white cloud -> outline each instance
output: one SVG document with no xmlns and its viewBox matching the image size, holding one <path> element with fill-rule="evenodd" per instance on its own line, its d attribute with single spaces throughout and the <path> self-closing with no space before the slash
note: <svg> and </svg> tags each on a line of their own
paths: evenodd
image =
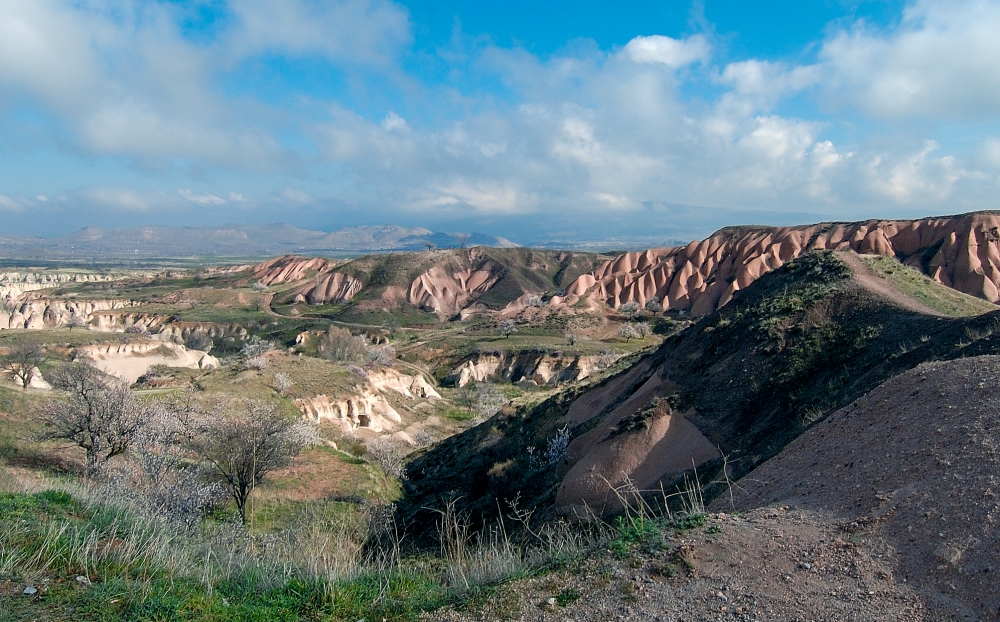
<svg viewBox="0 0 1000 622">
<path fill-rule="evenodd" d="M 239 25 L 230 35 L 231 53 L 241 57 L 264 51 L 284 51 L 298 55 L 317 53 L 337 62 L 382 65 L 388 65 L 401 47 L 410 41 L 409 20 L 406 10 L 394 3 L 384 0 L 230 0 L 229 7 L 237 18 Z"/>
<path fill-rule="evenodd" d="M 243 195 L 239 193 L 233 192 L 235 191 L 230 191 L 228 195 L 228 200 L 233 203 L 245 203 L 249 202 L 247 198 Z"/>
<path fill-rule="evenodd" d="M 290 203 L 302 205 L 312 203 L 313 199 L 310 195 L 303 191 L 289 187 L 285 187 L 281 192 L 278 198 L 278 200 Z"/>
<path fill-rule="evenodd" d="M 405 131 L 409 129 L 409 126 L 405 119 L 394 112 L 390 111 L 383 120 L 381 124 L 382 128 L 387 131 Z"/>
<path fill-rule="evenodd" d="M 15 211 L 19 212 L 23 210 L 23 205 L 18 201 L 8 196 L 0 194 L 0 208 L 10 211 Z"/>
<path fill-rule="evenodd" d="M 226 200 L 209 193 L 199 194 L 195 194 L 189 189 L 178 189 L 176 193 L 189 202 L 201 205 L 222 205 L 226 204 Z"/>
<path fill-rule="evenodd" d="M 667 36 L 657 35 L 636 37 L 629 41 L 624 50 L 625 54 L 633 61 L 637 63 L 657 63 L 675 69 L 697 62 L 706 62 L 710 56 L 711 48 L 705 37 L 699 34 L 685 39 L 675 39 Z"/>
<path fill-rule="evenodd" d="M 483 214 L 514 214 L 530 212 L 538 199 L 534 195 L 521 191 L 516 184 L 490 181 L 472 181 L 464 179 L 458 179 L 437 189 L 442 194 L 428 202 L 426 200 L 422 205 L 449 206 L 465 205 Z"/>
<path fill-rule="evenodd" d="M 146 211 L 151 207 L 151 203 L 155 202 L 155 198 L 132 189 L 124 188 L 99 187 L 82 190 L 82 198 L 89 204 L 101 209 L 110 209 L 116 211 Z"/>
<path fill-rule="evenodd" d="M 49 201 L 48 197 L 44 195 L 38 195 L 34 198 L 38 201 L 44 203 Z"/>
<path fill-rule="evenodd" d="M 820 55 L 827 76 L 826 87 L 831 101 L 856 105 L 867 114 L 888 119 L 900 116 L 934 118 L 996 118 L 1000 105 L 1000 21 L 1000 4 L 981 0 L 961 1 L 919 0 L 904 11 L 902 23 L 898 29 L 886 32 L 877 31 L 862 23 L 855 24 L 851 30 L 838 32 L 824 43 Z"/>
<path fill-rule="evenodd" d="M 918 197 L 923 200 L 929 199 L 943 201 L 950 198 L 958 181 L 969 174 L 959 166 L 954 157 L 949 155 L 938 158 L 928 158 L 930 154 L 939 148 L 934 141 L 927 141 L 921 150 L 894 161 L 886 161 L 884 157 L 876 156 L 867 165 L 873 188 L 878 192 L 900 203 L 907 203 Z"/>
</svg>

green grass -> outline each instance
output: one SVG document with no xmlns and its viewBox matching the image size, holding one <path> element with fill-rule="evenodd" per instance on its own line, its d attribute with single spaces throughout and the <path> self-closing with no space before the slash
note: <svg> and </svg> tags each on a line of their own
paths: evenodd
<svg viewBox="0 0 1000 622">
<path fill-rule="evenodd" d="M 862 262 L 877 275 L 885 279 L 903 294 L 927 306 L 944 315 L 952 317 L 967 317 L 995 311 L 999 308 L 989 302 L 963 293 L 938 283 L 915 269 L 904 265 L 890 257 L 866 257 L 861 258 Z"/>
<path fill-rule="evenodd" d="M 328 545 L 335 548 L 343 538 L 357 538 L 358 532 L 330 532 L 338 524 L 366 528 L 367 522 L 359 515 L 351 516 L 352 504 L 329 504 L 330 517 L 311 516 L 284 552 L 268 549 L 267 539 L 244 544 L 239 538 L 233 541 L 240 550 L 226 550 L 228 539 L 213 538 L 209 520 L 199 533 L 173 531 L 170 525 L 121 507 L 112 507 L 60 490 L 50 490 L 34 494 L 0 494 L 0 584 L 5 591 L 0 598 L 0 621 L 26 620 L 137 621 L 249 621 L 272 622 L 300 620 L 331 621 L 364 619 L 410 621 L 449 605 L 465 609 L 476 606 L 477 598 L 512 579 L 546 572 L 547 565 L 511 571 L 507 576 L 458 588 L 451 582 L 447 560 L 432 557 L 404 558 L 391 564 L 357 561 L 347 572 L 315 571 L 282 554 L 300 555 L 316 543 L 307 537 L 326 534 Z M 567 589 L 556 598 L 563 606 L 579 598 L 579 592 Z M 32 598 L 19 594 L 24 585 L 36 585 L 40 592 Z M 90 584 L 80 584 L 79 576 L 88 577 Z"/>
</svg>

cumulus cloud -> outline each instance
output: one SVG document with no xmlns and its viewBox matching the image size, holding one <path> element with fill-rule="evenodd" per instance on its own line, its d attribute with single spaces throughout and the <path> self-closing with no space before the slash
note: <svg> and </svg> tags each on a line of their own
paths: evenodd
<svg viewBox="0 0 1000 622">
<path fill-rule="evenodd" d="M 289 52 L 297 55 L 320 54 L 333 61 L 354 64 L 388 65 L 402 46 L 410 42 L 408 12 L 398 5 L 384 0 L 232 0 L 228 6 L 236 17 L 237 23 L 229 34 L 230 53 L 239 58 L 263 51 Z"/>
<path fill-rule="evenodd" d="M 899 116 L 931 118 L 995 118 L 1000 101 L 1000 4 L 981 0 L 963 1 L 921 0 L 905 9 L 900 27 L 887 32 L 872 29 L 862 22 L 850 29 L 838 32 L 823 44 L 820 57 L 827 75 L 827 95 L 831 101 L 853 105 L 873 116 L 890 119 Z"/>
<path fill-rule="evenodd" d="M 102 0 L 9 0 L 0 14 L 0 106 L 35 100 L 75 139 L 74 150 L 101 157 L 133 159 L 161 191 L 129 190 L 117 178 L 71 194 L 72 200 L 109 211 L 191 210 L 208 205 L 246 211 L 261 206 L 318 211 L 339 201 L 409 212 L 407 216 L 557 219 L 641 215 L 651 202 L 782 210 L 838 211 L 846 218 L 886 204 L 937 211 L 961 198 L 968 205 L 999 190 L 1000 139 L 983 139 L 972 154 L 962 154 L 938 136 L 942 117 L 988 126 L 1000 116 L 1000 5 L 977 0 L 949 3 L 921 0 L 907 7 L 898 26 L 877 30 L 864 23 L 833 26 L 804 62 L 751 58 L 723 62 L 724 47 L 710 34 L 639 36 L 614 50 L 582 45 L 543 58 L 523 49 L 476 43 L 438 59 L 472 81 L 424 82 L 404 70 L 412 41 L 407 10 L 386 0 L 220 0 L 222 19 L 204 41 L 187 39 L 178 24 L 182 5 L 165 2 L 126 3 L 111 13 Z M 284 102 L 251 92 L 232 95 L 223 85 L 243 67 L 275 58 L 321 64 L 341 74 L 365 103 L 292 90 Z M 5 191 L 0 209 L 21 209 L 32 201 Z M 254 175 L 256 192 L 236 193 L 240 175 Z M 27 196 L 56 196 L 65 189 L 16 189 Z M 842 123 L 832 111 L 859 115 L 861 124 Z"/>
<path fill-rule="evenodd" d="M 666 36 L 658 35 L 634 37 L 624 48 L 624 53 L 633 61 L 637 63 L 653 63 L 662 64 L 672 69 L 677 69 L 696 62 L 706 62 L 710 56 L 711 48 L 705 37 L 699 34 L 685 39 L 676 39 Z"/>
</svg>

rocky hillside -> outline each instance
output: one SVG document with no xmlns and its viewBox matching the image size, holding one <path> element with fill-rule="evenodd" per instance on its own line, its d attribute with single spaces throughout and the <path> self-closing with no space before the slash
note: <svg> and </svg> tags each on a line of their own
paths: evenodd
<svg viewBox="0 0 1000 622">
<path fill-rule="evenodd" d="M 582 253 L 477 247 L 472 249 L 445 250 L 403 254 L 372 255 L 336 265 L 321 260 L 291 256 L 282 257 L 252 267 L 254 277 L 269 285 L 301 283 L 286 292 L 277 302 L 288 304 L 303 302 L 313 305 L 353 303 L 352 313 L 383 313 L 404 307 L 412 311 L 426 314 L 428 321 L 489 311 L 516 311 L 524 307 L 531 296 L 544 297 L 564 287 L 575 278 L 594 269 L 607 257 Z"/>
<path fill-rule="evenodd" d="M 714 504 L 719 510 L 747 510 L 777 504 L 826 517 L 827 523 L 842 525 L 851 536 L 885 541 L 895 550 L 893 574 L 916 588 L 941 616 L 934 619 L 991 620 L 1000 612 L 1000 596 L 995 589 L 1000 568 L 1000 525 L 995 521 L 1000 511 L 1000 434 L 1000 411 L 997 398 L 1000 356 L 985 356 L 925 364 L 898 376 L 813 427 L 740 483 L 732 500 L 726 495 Z"/>
<path fill-rule="evenodd" d="M 595 271 L 581 276 L 567 287 L 564 295 L 553 299 L 552 304 L 573 303 L 584 296 L 615 306 L 632 301 L 643 304 L 655 295 L 665 308 L 690 311 L 696 315 L 704 315 L 729 302 L 737 291 L 745 288 L 762 275 L 811 250 L 851 250 L 857 253 L 895 257 L 904 264 L 918 269 L 938 282 L 967 294 L 996 303 L 1000 295 L 1000 215 L 989 211 L 958 216 L 904 221 L 869 221 L 854 223 L 825 223 L 794 227 L 726 227 L 708 238 L 682 247 L 653 249 L 638 253 L 627 253 L 607 262 Z"/>
<path fill-rule="evenodd" d="M 964 301 L 950 315 L 899 290 L 897 275 L 881 275 L 851 252 L 811 252 L 768 274 L 735 295 L 729 304 L 664 343 L 659 350 L 598 384 L 559 395 L 525 413 L 509 408 L 490 421 L 442 443 L 412 463 L 401 504 L 401 517 L 416 528 L 431 528 L 434 510 L 460 490 L 459 505 L 475 520 L 489 520 L 515 496 L 544 513 L 603 513 L 620 507 L 610 487 L 628 478 L 642 490 L 672 489 L 695 464 L 704 483 L 719 476 L 726 455 L 729 478 L 738 479 L 775 455 L 804 431 L 895 375 L 926 361 L 1000 352 L 1000 318 L 997 313 L 982 314 L 984 303 L 921 277 L 926 300 Z M 551 451 L 562 430 L 569 442 L 565 451 Z M 718 494 L 721 487 L 709 485 L 707 494 Z"/>
<path fill-rule="evenodd" d="M 763 275 L 810 250 L 849 250 L 859 254 L 892 257 L 946 286 L 990 302 L 1000 300 L 1000 215 L 986 212 L 951 217 L 904 221 L 870 221 L 855 223 L 824 223 L 794 227 L 735 227 L 722 229 L 708 238 L 680 247 L 653 249 L 610 257 L 595 254 L 477 247 L 472 249 L 364 257 L 337 266 L 328 260 L 291 256 L 281 257 L 252 267 L 254 277 L 271 286 L 306 280 L 287 298 L 314 305 L 362 302 L 361 311 L 386 310 L 406 306 L 444 319 L 494 311 L 512 316 L 524 308 L 531 297 L 552 308 L 569 308 L 585 301 L 592 310 L 636 301 L 641 307 L 655 297 L 663 308 L 702 316 L 715 311 Z"/>
</svg>

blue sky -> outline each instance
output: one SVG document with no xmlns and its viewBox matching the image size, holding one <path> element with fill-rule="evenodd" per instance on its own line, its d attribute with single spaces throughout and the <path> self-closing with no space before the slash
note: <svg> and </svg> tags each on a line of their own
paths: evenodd
<svg viewBox="0 0 1000 622">
<path fill-rule="evenodd" d="M 399 223 L 447 231 L 483 231 L 526 243 L 550 240 L 634 239 L 656 241 L 703 236 L 719 226 L 748 222 L 786 224 L 816 220 L 909 217 L 997 208 L 1000 161 L 1000 2 L 798 1 L 596 2 L 316 0 L 0 0 L 0 232 L 58 236 L 83 226 L 190 225 L 275 222 L 328 230 L 363 224 Z"/>
</svg>

